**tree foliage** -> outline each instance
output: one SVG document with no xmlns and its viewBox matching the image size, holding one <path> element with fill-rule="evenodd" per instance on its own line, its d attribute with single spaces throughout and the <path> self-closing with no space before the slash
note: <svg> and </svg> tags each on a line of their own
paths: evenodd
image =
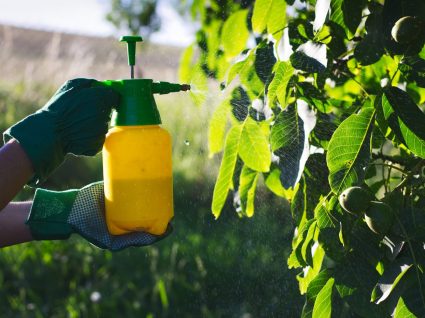
<svg viewBox="0 0 425 318">
<path fill-rule="evenodd" d="M 222 101 L 211 118 L 209 142 L 211 156 L 224 151 L 212 202 L 213 215 L 218 218 L 230 192 L 238 215 L 251 217 L 254 213 L 255 190 L 261 179 L 271 192 L 290 201 L 295 231 L 292 244 L 292 251 L 287 260 L 288 267 L 297 269 L 300 292 L 306 296 L 301 317 L 380 317 L 392 315 L 396 317 L 423 317 L 425 313 L 425 171 L 425 48 L 425 3 L 421 0 L 305 0 L 301 1 L 285 0 L 230 1 L 226 0 L 192 0 L 191 16 L 201 22 L 194 44 L 187 49 L 182 60 L 180 74 L 185 74 L 184 81 L 196 77 L 192 84 L 211 78 L 221 83 Z M 338 196 L 352 186 L 362 187 L 373 199 L 359 205 L 368 207 L 361 213 L 354 214 L 341 208 Z"/>
<path fill-rule="evenodd" d="M 129 30 L 132 34 L 136 35 L 140 33 L 147 37 L 153 32 L 158 30 L 160 26 L 160 19 L 156 12 L 157 0 L 110 0 L 110 9 L 106 17 L 108 21 L 112 23 L 116 28 L 121 29 Z"/>
</svg>

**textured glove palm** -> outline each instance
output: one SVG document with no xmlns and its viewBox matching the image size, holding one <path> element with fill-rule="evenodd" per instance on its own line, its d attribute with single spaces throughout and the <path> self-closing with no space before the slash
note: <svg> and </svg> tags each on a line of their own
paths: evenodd
<svg viewBox="0 0 425 318">
<path fill-rule="evenodd" d="M 87 186 L 79 190 L 71 190 L 59 192 L 46 190 L 41 188 L 37 189 L 28 219 L 26 223 L 30 228 L 33 238 L 39 240 L 67 239 L 72 233 L 77 233 L 99 248 L 112 250 L 113 251 L 120 250 L 130 246 L 143 246 L 152 244 L 167 236 L 172 231 L 171 224 L 163 235 L 158 236 L 143 232 L 135 232 L 128 234 L 116 236 L 111 235 L 108 231 L 104 215 L 104 197 L 103 182 L 98 182 Z"/>
<path fill-rule="evenodd" d="M 119 95 L 111 89 L 93 85 L 97 82 L 92 79 L 75 79 L 67 82 L 59 89 L 43 108 L 27 117 L 8 129 L 4 134 L 5 143 L 13 137 L 21 144 L 31 161 L 34 169 L 34 177 L 29 184 L 33 185 L 43 181 L 58 166 L 62 163 L 66 154 L 85 155 L 90 156 L 94 155 L 100 151 L 104 142 L 112 107 L 119 105 Z"/>
</svg>

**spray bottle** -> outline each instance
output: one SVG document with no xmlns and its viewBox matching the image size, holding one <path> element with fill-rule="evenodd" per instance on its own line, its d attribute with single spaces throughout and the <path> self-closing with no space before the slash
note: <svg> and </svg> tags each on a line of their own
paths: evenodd
<svg viewBox="0 0 425 318">
<path fill-rule="evenodd" d="M 131 79 L 102 81 L 101 85 L 107 86 L 118 92 L 121 97 L 121 101 L 114 112 L 111 123 L 112 127 L 107 134 L 103 149 L 103 166 L 105 197 L 106 221 L 110 234 L 119 235 L 135 231 L 143 231 L 157 235 L 163 234 L 166 230 L 169 222 L 173 216 L 173 196 L 171 146 L 171 136 L 166 130 L 160 127 L 161 119 L 153 95 L 190 90 L 190 86 L 163 82 L 155 82 L 151 79 L 134 79 L 134 72 L 136 43 L 143 40 L 138 36 L 123 36 L 120 41 L 127 42 L 128 62 L 131 68 Z"/>
</svg>

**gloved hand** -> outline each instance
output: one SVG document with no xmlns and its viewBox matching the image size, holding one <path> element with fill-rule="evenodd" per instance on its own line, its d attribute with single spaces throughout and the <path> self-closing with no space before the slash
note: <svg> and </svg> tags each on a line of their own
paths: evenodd
<svg viewBox="0 0 425 318">
<path fill-rule="evenodd" d="M 99 248 L 115 251 L 123 249 L 130 246 L 143 246 L 150 245 L 164 238 L 170 234 L 172 230 L 170 223 L 165 233 L 159 236 L 150 234 L 145 232 L 135 232 L 123 235 L 115 236 L 109 234 L 105 220 L 104 211 L 104 197 L 103 182 L 98 182 L 86 186 L 79 190 L 70 190 L 61 192 L 45 190 L 40 188 L 36 190 L 31 210 L 26 223 L 30 228 L 31 233 L 34 239 L 39 240 L 59 240 L 69 238 L 72 233 L 77 233 Z"/>
<path fill-rule="evenodd" d="M 32 163 L 35 174 L 29 184 L 34 185 L 42 181 L 58 166 L 62 163 L 66 154 L 85 155 L 90 156 L 94 155 L 100 151 L 104 142 L 112 107 L 119 105 L 119 95 L 110 88 L 95 86 L 96 81 L 92 79 L 85 79 L 81 78 L 68 81 L 59 89 L 43 108 L 25 118 L 7 130 L 4 134 L 4 141 L 6 142 L 13 138 L 17 140 L 25 151 Z"/>
</svg>

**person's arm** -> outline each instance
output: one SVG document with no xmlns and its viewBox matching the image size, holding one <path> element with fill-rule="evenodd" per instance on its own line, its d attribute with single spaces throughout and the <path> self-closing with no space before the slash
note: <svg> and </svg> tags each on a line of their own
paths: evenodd
<svg viewBox="0 0 425 318">
<path fill-rule="evenodd" d="M 12 202 L 7 205 L 4 209 L 0 211 L 0 247 L 3 247 L 21 243 L 28 242 L 33 240 L 29 227 L 25 223 L 31 208 L 32 202 Z"/>
<path fill-rule="evenodd" d="M 30 161 L 25 152 L 16 140 L 13 139 L 0 148 L 0 247 L 31 241 L 32 237 L 29 229 L 25 224 L 25 220 L 27 219 L 32 203 L 30 202 L 9 203 L 13 198 L 22 188 L 26 184 L 33 174 L 33 169 Z"/>
<path fill-rule="evenodd" d="M 13 139 L 0 148 L 0 211 L 8 204 L 30 179 L 34 172 L 33 171 L 32 165 L 28 157 L 25 152 L 17 141 Z"/>
</svg>

